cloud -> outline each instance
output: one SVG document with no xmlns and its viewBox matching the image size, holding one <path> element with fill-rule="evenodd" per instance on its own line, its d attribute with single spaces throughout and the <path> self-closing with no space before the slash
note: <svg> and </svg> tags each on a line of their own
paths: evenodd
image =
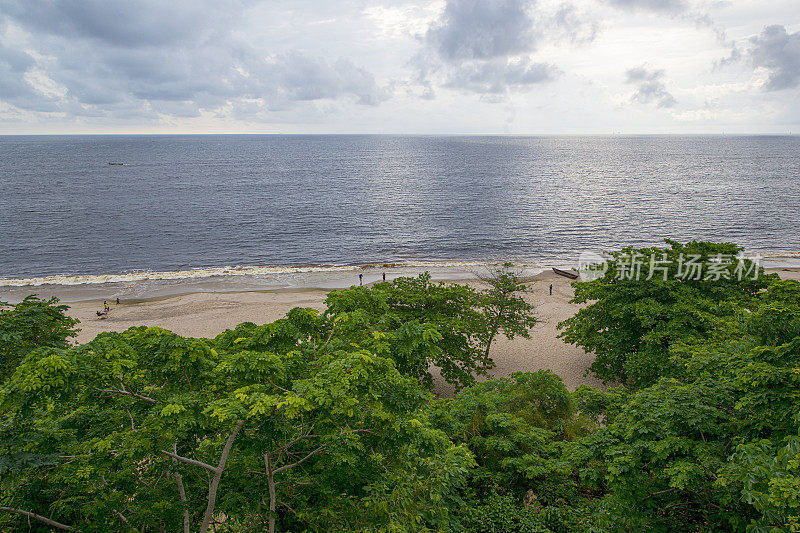
<svg viewBox="0 0 800 533">
<path fill-rule="evenodd" d="M 388 95 L 385 90 L 378 87 L 372 75 L 364 69 L 358 67 L 347 59 L 342 58 L 331 64 L 323 59 L 310 57 L 297 52 L 291 52 L 268 59 L 260 75 L 273 80 L 273 89 L 277 90 L 284 101 L 308 101 L 324 99 L 335 99 L 346 94 L 356 96 L 358 104 L 375 105 L 386 99 Z"/>
<path fill-rule="evenodd" d="M 14 43 L 0 41 L 0 100 L 23 110 L 59 112 L 68 115 L 156 118 L 160 115 L 179 117 L 197 116 L 204 112 L 235 108 L 284 109 L 292 105 L 342 99 L 363 105 L 376 105 L 389 98 L 388 90 L 379 86 L 372 74 L 345 58 L 331 60 L 290 49 L 276 53 L 256 48 L 233 31 L 246 8 L 245 1 L 234 0 L 178 1 L 169 3 L 151 0 L 136 3 L 117 0 L 49 1 L 4 1 L 0 23 L 17 28 L 17 35 L 27 35 L 27 39 L 17 38 Z"/>
<path fill-rule="evenodd" d="M 446 5 L 443 15 L 427 32 L 426 41 L 438 54 L 441 58 L 452 61 L 481 59 L 485 60 L 527 53 L 533 49 L 537 38 L 533 30 L 534 22 L 529 11 L 533 3 L 522 0 L 449 0 Z"/>
<path fill-rule="evenodd" d="M 676 13 L 684 11 L 689 6 L 682 0 L 605 0 L 611 5 L 623 9 L 637 9 L 657 12 L 670 13 Z"/>
<path fill-rule="evenodd" d="M 218 22 L 231 21 L 233 12 L 242 5 L 237 0 L 221 0 L 217 2 L 193 2 L 189 0 L 174 0 L 167 2 L 156 0 L 142 0 L 135 2 L 126 2 L 118 0 L 22 0 L 8 0 L 3 2 L 3 11 L 10 19 L 34 32 L 60 36 L 68 38 L 90 39 L 106 45 L 130 47 L 161 46 L 185 40 L 193 40 L 196 36 L 214 28 Z"/>
<path fill-rule="evenodd" d="M 800 31 L 789 34 L 785 27 L 780 25 L 770 25 L 765 28 L 760 35 L 750 39 L 751 47 L 748 53 L 754 67 L 766 69 L 770 73 L 764 88 L 769 91 L 775 91 L 793 88 L 800 86 Z"/>
<path fill-rule="evenodd" d="M 599 32 L 600 28 L 599 22 L 588 17 L 577 9 L 574 5 L 568 4 L 561 4 L 555 13 L 553 18 L 554 28 L 559 29 L 571 42 L 581 44 L 588 44 L 595 40 Z"/>
<path fill-rule="evenodd" d="M 713 61 L 714 69 L 737 60 L 740 53 L 734 41 L 728 38 L 725 28 L 714 21 L 710 14 L 704 10 L 715 6 L 706 2 L 691 2 L 691 0 L 605 0 L 606 4 L 622 10 L 650 12 L 659 15 L 663 15 L 671 19 L 693 23 L 696 27 L 707 29 L 714 33 L 719 43 L 728 50 L 728 57 Z M 724 3 L 718 2 L 717 7 Z"/>
<path fill-rule="evenodd" d="M 449 87 L 465 89 L 478 93 L 498 95 L 504 94 L 510 89 L 520 90 L 532 85 L 552 80 L 556 72 L 555 68 L 549 65 L 534 62 L 526 58 L 518 60 L 497 60 L 477 62 L 466 62 L 453 71 L 446 84 Z"/>
<path fill-rule="evenodd" d="M 663 81 L 664 74 L 664 70 L 655 70 L 651 71 L 642 66 L 633 68 L 626 71 L 626 83 L 637 85 L 636 91 L 631 98 L 637 102 L 644 104 L 654 103 L 660 108 L 669 108 L 676 105 L 677 101 L 667 90 Z"/>
<path fill-rule="evenodd" d="M 422 37 L 423 49 L 411 62 L 418 72 L 417 80 L 424 88 L 423 97 L 431 97 L 435 85 L 491 96 L 490 101 L 502 101 L 502 96 L 512 91 L 523 91 L 552 80 L 558 75 L 559 69 L 551 64 L 536 60 L 534 56 L 538 44 L 548 38 L 561 39 L 565 38 L 575 43 L 591 42 L 597 34 L 597 23 L 586 18 L 584 14 L 569 4 L 559 4 L 549 11 L 539 6 L 536 0 L 447 0 L 441 15 L 432 22 Z"/>
</svg>

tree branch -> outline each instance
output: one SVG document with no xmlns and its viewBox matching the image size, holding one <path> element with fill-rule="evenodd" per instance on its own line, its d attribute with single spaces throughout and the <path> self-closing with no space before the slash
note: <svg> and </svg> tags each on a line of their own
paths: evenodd
<svg viewBox="0 0 800 533">
<path fill-rule="evenodd" d="M 132 431 L 136 431 L 132 414 L 130 412 L 126 407 L 125 410 L 127 413 L 129 417 L 131 423 L 131 427 Z"/>
<path fill-rule="evenodd" d="M 4 507 L 0 506 L 0 511 L 5 511 L 33 518 L 42 522 L 55 528 L 69 531 L 73 531 L 75 529 L 73 527 L 63 524 L 34 513 L 8 507 Z"/>
<path fill-rule="evenodd" d="M 239 420 L 235 429 L 228 438 L 222 453 L 215 475 L 210 485 L 207 506 L 202 524 L 200 529 L 200 533 L 206 533 L 212 518 L 215 505 L 217 491 L 231 448 L 236 437 L 243 425 L 244 421 Z"/>
<path fill-rule="evenodd" d="M 185 488 L 183 483 L 182 476 L 179 472 L 175 472 L 175 474 L 178 490 L 183 510 L 183 517 L 184 533 L 190 533 L 190 522 L 186 497 Z M 177 456 L 177 443 L 173 443 L 173 450 Z M 173 458 L 174 463 L 178 461 Z"/>
<path fill-rule="evenodd" d="M 113 388 L 109 389 L 103 389 L 95 388 L 95 390 L 99 392 L 112 393 L 131 396 L 136 398 L 142 400 L 146 401 L 150 403 L 157 403 L 153 398 L 148 397 L 132 392 L 125 390 Z"/>
<path fill-rule="evenodd" d="M 331 339 L 335 331 L 337 325 L 334 321 L 334 323 L 331 328 L 331 330 L 328 337 L 323 345 L 323 346 L 327 346 Z"/>
<path fill-rule="evenodd" d="M 325 449 L 325 445 L 322 445 L 311 452 L 301 459 L 291 464 L 285 465 L 281 467 L 274 470 L 273 473 L 275 474 L 298 466 L 304 462 L 311 457 L 319 453 Z"/>
<path fill-rule="evenodd" d="M 130 527 L 131 527 L 130 523 L 128 521 L 118 510 L 114 509 L 112 509 L 112 510 L 121 520 L 124 524 Z"/>
<path fill-rule="evenodd" d="M 287 450 L 297 443 L 304 439 L 308 438 L 312 438 L 317 436 L 312 433 L 313 429 L 313 425 L 308 429 L 308 433 L 302 435 L 281 447 L 274 450 L 267 452 L 271 455 L 275 455 Z"/>
<path fill-rule="evenodd" d="M 649 498 L 658 495 L 676 491 L 679 490 L 677 487 L 673 487 L 671 488 L 670 488 L 654 492 L 643 498 L 640 502 L 643 502 Z"/>
<path fill-rule="evenodd" d="M 272 386 L 287 394 L 291 392 L 291 391 L 279 386 L 276 384 L 272 382 L 267 380 L 267 383 Z"/>
<path fill-rule="evenodd" d="M 162 449 L 162 453 L 172 458 L 185 463 L 197 466 L 199 466 L 212 472 L 217 472 L 217 468 L 203 462 L 195 460 L 180 456 L 174 453 L 163 450 Z"/>
</svg>

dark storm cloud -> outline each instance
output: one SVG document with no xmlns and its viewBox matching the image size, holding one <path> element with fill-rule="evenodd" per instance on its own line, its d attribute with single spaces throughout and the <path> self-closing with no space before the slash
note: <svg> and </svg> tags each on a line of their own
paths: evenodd
<svg viewBox="0 0 800 533">
<path fill-rule="evenodd" d="M 379 87 L 371 74 L 345 59 L 332 61 L 291 51 L 275 54 L 255 49 L 232 32 L 245 4 L 236 0 L 162 2 L 158 1 L 131 2 L 115 0 L 53 1 L 5 1 L 0 2 L 4 22 L 23 29 L 31 36 L 26 44 L 0 47 L 0 99 L 21 109 L 57 111 L 77 115 L 104 114 L 115 117 L 156 116 L 160 114 L 182 117 L 197 116 L 201 111 L 243 105 L 247 110 L 253 107 L 253 100 L 262 101 L 267 108 L 287 108 L 294 102 L 347 98 L 365 105 L 376 105 L 387 98 L 387 92 Z M 36 70 L 66 93 L 60 98 L 45 94 L 29 75 Z"/>
<path fill-rule="evenodd" d="M 772 91 L 793 88 L 800 86 L 800 32 L 788 33 L 785 27 L 780 25 L 772 25 L 765 28 L 760 35 L 752 38 L 749 53 L 753 66 L 767 69 L 769 77 L 765 86 L 765 90 Z"/>
<path fill-rule="evenodd" d="M 636 91 L 631 98 L 635 101 L 644 104 L 654 103 L 660 108 L 670 108 L 677 104 L 677 100 L 667 91 L 663 80 L 664 74 L 664 70 L 656 70 L 652 71 L 648 70 L 644 67 L 637 67 L 626 70 L 626 82 L 637 86 Z"/>
<path fill-rule="evenodd" d="M 423 38 L 424 49 L 412 62 L 418 70 L 418 80 L 426 89 L 424 96 L 431 96 L 434 82 L 446 87 L 497 96 L 502 95 L 512 90 L 524 90 L 553 79 L 559 71 L 552 65 L 536 61 L 533 56 L 538 43 L 547 36 L 561 38 L 565 36 L 573 42 L 587 42 L 593 40 L 597 32 L 597 23 L 585 19 L 572 5 L 562 4 L 553 12 L 540 11 L 535 0 L 448 0 L 441 16 L 430 25 Z"/>
</svg>

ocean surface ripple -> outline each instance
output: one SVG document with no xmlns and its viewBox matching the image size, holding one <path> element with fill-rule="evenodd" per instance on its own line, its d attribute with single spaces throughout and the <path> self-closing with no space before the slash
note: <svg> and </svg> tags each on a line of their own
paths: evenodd
<svg viewBox="0 0 800 533">
<path fill-rule="evenodd" d="M 85 276 L 149 277 L 147 273 L 192 273 L 223 270 L 316 267 L 342 268 L 362 264 L 447 264 L 451 262 L 509 261 L 544 264 L 574 261 L 582 250 L 612 250 L 628 244 L 653 245 L 666 238 L 734 241 L 754 252 L 790 256 L 800 251 L 800 136 L 630 136 L 552 137 L 322 136 L 3 136 L 0 142 L 0 279 L 11 280 L 73 279 L 85 283 Z"/>
</svg>

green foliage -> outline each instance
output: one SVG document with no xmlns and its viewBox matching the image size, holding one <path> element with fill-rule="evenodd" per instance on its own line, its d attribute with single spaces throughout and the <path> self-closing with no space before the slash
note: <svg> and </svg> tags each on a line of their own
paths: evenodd
<svg viewBox="0 0 800 533">
<path fill-rule="evenodd" d="M 720 470 L 720 476 L 714 483 L 718 486 L 733 489 L 734 493 L 740 496 L 740 500 L 754 507 L 759 515 L 747 527 L 747 532 L 794 531 L 800 529 L 800 437 L 794 436 L 777 446 L 769 439 L 738 445 L 731 461 Z"/>
<path fill-rule="evenodd" d="M 194 529 L 209 516 L 224 526 L 265 525 L 271 512 L 282 530 L 355 530 L 374 526 L 388 529 L 447 528 L 450 515 L 448 504 L 473 461 L 470 455 L 428 424 L 425 411 L 427 395 L 415 379 L 399 374 L 393 361 L 356 347 L 331 353 L 318 353 L 300 341 L 316 338 L 321 323 L 314 310 L 294 310 L 287 318 L 264 326 L 245 324 L 212 340 L 186 339 L 157 328 L 133 328 L 123 333 L 105 333 L 82 347 L 33 351 L 2 389 L 2 481 L 0 485 L 0 506 L 34 510 L 85 531 L 119 530 L 127 522 L 143 529 L 181 530 L 184 509 Z M 214 503 L 210 503 L 209 467 L 224 470 Z M 19 524 L 23 516 L 0 514 L 0 524 Z M 185 505 L 179 497 L 178 478 L 186 493 Z"/>
<path fill-rule="evenodd" d="M 574 391 L 574 397 L 579 410 L 584 416 L 592 417 L 595 422 L 599 422 L 601 417 L 604 423 L 610 423 L 614 420 L 626 403 L 630 395 L 630 391 L 623 387 L 611 387 L 604 389 L 599 389 L 583 384 Z"/>
<path fill-rule="evenodd" d="M 465 505 L 460 509 L 459 516 L 464 532 L 475 533 L 547 533 L 552 531 L 544 525 L 544 521 L 539 507 L 534 505 L 523 506 L 518 504 L 511 495 L 503 496 L 493 493 L 482 501 Z"/>
<path fill-rule="evenodd" d="M 564 452 L 570 441 L 585 432 L 585 425 L 577 415 L 573 398 L 559 377 L 548 370 L 532 373 L 517 373 L 508 378 L 496 379 L 476 384 L 464 390 L 454 398 L 434 401 L 432 420 L 436 426 L 442 428 L 454 442 L 467 444 L 478 464 L 472 472 L 461 513 L 467 531 L 545 531 L 564 520 L 558 516 L 561 508 L 568 508 L 578 500 L 578 488 L 571 464 L 565 460 Z"/>
<path fill-rule="evenodd" d="M 608 425 L 582 439 L 575 454 L 583 482 L 605 489 L 612 513 L 625 514 L 634 509 L 645 528 L 666 531 L 685 529 L 787 531 L 796 525 L 797 510 L 797 443 L 800 394 L 800 339 L 795 330 L 800 313 L 799 283 L 788 281 L 772 281 L 770 289 L 759 294 L 751 310 L 741 310 L 732 317 L 717 318 L 711 335 L 684 343 L 679 349 L 683 362 L 682 379 L 663 377 L 654 384 L 631 395 L 621 404 L 612 401 Z M 583 394 L 596 406 L 603 406 L 598 394 Z"/>
<path fill-rule="evenodd" d="M 425 273 L 416 278 L 403 277 L 370 288 L 358 287 L 332 292 L 327 297 L 324 318 L 330 328 L 330 337 L 326 342 L 335 349 L 354 342 L 374 352 L 393 358 L 400 373 L 414 376 L 430 389 L 434 385 L 430 365 L 439 366 L 442 377 L 458 389 L 475 382 L 475 375 L 485 375 L 494 365 L 490 357 L 490 348 L 493 340 L 501 333 L 512 339 L 516 335 L 527 337 L 535 321 L 532 307 L 521 296 L 526 289 L 509 267 L 504 267 L 486 279 L 490 287 L 482 292 L 462 284 L 431 283 L 430 274 Z"/>
<path fill-rule="evenodd" d="M 209 531 L 397 531 L 531 532 L 706 531 L 783 532 L 800 530 L 800 283 L 767 277 L 744 281 L 618 280 L 612 276 L 576 286 L 576 300 L 590 304 L 566 323 L 565 337 L 598 353 L 597 374 L 623 385 L 602 390 L 583 385 L 571 394 L 557 375 L 545 370 L 475 383 L 473 375 L 490 366 L 489 349 L 497 334 L 526 336 L 533 320 L 517 276 L 507 267 L 488 281 L 488 290 L 432 283 L 428 275 L 330 293 L 326 312 L 298 308 L 271 324 L 244 323 L 211 339 L 184 338 L 161 329 L 143 327 L 103 334 L 84 346 L 70 347 L 66 341 L 74 324 L 55 303 L 31 299 L 19 310 L 2 311 L 6 352 L 17 358 L 0 392 L 0 530 L 51 528 L 45 520 L 82 531 Z M 429 365 L 438 364 L 451 382 L 467 386 L 451 399 L 433 399 L 421 384 L 430 385 Z M 672 243 L 667 253 L 735 253 L 734 244 Z"/>
<path fill-rule="evenodd" d="M 587 282 L 574 282 L 575 296 L 572 303 L 589 304 L 558 326 L 564 330 L 561 336 L 567 342 L 577 344 L 597 357 L 590 368 L 597 377 L 608 383 L 622 383 L 636 389 L 653 384 L 662 376 L 679 377 L 683 366 L 670 350 L 676 343 L 706 338 L 715 326 L 717 318 L 731 316 L 738 310 L 752 306 L 759 291 L 765 288 L 776 276 L 768 276 L 748 261 L 743 262 L 745 275 L 739 279 L 736 262 L 716 264 L 718 274 L 709 279 L 703 272 L 697 280 L 683 261 L 693 256 L 697 262 L 706 265 L 737 255 L 742 249 L 734 244 L 726 243 L 691 242 L 685 245 L 668 240 L 669 248 L 626 248 L 614 254 L 603 277 Z M 637 276 L 630 276 L 633 256 L 643 259 Z M 666 264 L 649 263 L 651 257 Z"/>
<path fill-rule="evenodd" d="M 79 321 L 65 315 L 68 306 L 58 305 L 58 299 L 42 300 L 31 294 L 15 307 L 0 301 L 0 383 L 8 377 L 27 354 L 38 348 L 65 348 L 68 344 L 67 339 L 76 335 L 77 331 L 74 327 Z"/>
</svg>

